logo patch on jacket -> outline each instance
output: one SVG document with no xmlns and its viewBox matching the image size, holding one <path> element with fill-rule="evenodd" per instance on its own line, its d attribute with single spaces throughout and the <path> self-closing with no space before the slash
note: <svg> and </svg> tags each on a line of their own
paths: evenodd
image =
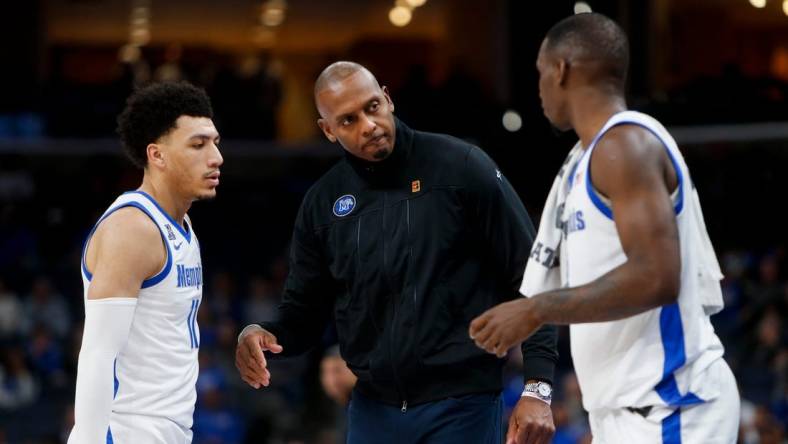
<svg viewBox="0 0 788 444">
<path fill-rule="evenodd" d="M 416 180 L 412 181 L 412 193 L 416 193 L 420 191 L 420 180 Z"/>
<path fill-rule="evenodd" d="M 356 200 L 354 196 L 349 194 L 339 197 L 335 202 L 333 208 L 333 214 L 338 217 L 342 217 L 346 216 L 352 212 L 356 204 Z"/>
</svg>

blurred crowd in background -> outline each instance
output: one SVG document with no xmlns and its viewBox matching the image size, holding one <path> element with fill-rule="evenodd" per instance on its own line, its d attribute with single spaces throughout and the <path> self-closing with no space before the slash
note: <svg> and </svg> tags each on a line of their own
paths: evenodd
<svg viewBox="0 0 788 444">
<path fill-rule="evenodd" d="M 194 425 L 194 444 L 291 443 L 333 444 L 343 442 L 345 409 L 355 380 L 338 353 L 330 331 L 308 356 L 271 362 L 272 386 L 255 390 L 242 383 L 233 364 L 236 339 L 240 327 L 273 316 L 286 271 L 284 255 L 256 274 L 244 276 L 225 271 L 209 272 L 198 318 L 201 333 L 200 372 L 197 387 L 198 399 Z M 8 284 L 19 280 L 3 276 L 0 283 L 0 442 L 37 443 L 64 443 L 73 422 L 73 395 L 76 367 L 81 337 L 82 299 L 81 289 L 65 287 L 52 275 L 35 274 L 27 285 L 16 287 Z M 788 422 L 788 350 L 785 321 L 788 304 L 788 284 L 784 272 L 785 257 L 775 252 L 759 255 L 743 251 L 722 252 L 726 277 L 723 283 L 727 308 L 712 319 L 726 347 L 726 358 L 735 371 L 742 397 L 741 438 L 743 443 L 783 443 Z M 568 350 L 568 330 L 561 329 L 561 360 L 556 377 L 556 398 L 552 407 L 557 428 L 554 443 L 590 443 L 590 434 Z M 506 371 L 505 407 L 511 410 L 522 392 L 521 356 L 513 349 Z M 32 256 L 1 259 L 34 260 L 36 251 L 25 251 Z M 2 246 L 7 246 L 12 239 L 2 238 Z"/>
</svg>

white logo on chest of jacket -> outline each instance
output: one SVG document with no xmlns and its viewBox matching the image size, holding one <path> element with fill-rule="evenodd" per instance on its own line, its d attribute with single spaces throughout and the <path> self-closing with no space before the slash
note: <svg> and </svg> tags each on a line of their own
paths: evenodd
<svg viewBox="0 0 788 444">
<path fill-rule="evenodd" d="M 352 212 L 356 204 L 356 200 L 354 196 L 349 194 L 339 197 L 335 202 L 333 208 L 333 214 L 338 217 L 342 217 L 346 216 Z"/>
</svg>

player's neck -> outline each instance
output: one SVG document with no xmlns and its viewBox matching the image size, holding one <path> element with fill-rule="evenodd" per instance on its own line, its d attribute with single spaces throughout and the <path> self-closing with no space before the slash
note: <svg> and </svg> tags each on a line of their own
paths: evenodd
<svg viewBox="0 0 788 444">
<path fill-rule="evenodd" d="M 139 190 L 149 194 L 168 215 L 175 221 L 183 227 L 184 216 L 190 207 L 192 201 L 191 199 L 180 196 L 164 183 L 155 179 L 150 177 L 146 174 L 140 187 Z"/>
<path fill-rule="evenodd" d="M 627 109 L 626 103 L 623 98 L 594 91 L 584 94 L 581 100 L 576 100 L 570 112 L 572 117 L 573 127 L 582 143 L 584 148 L 588 148 L 595 137 L 609 119 L 614 115 Z"/>
</svg>

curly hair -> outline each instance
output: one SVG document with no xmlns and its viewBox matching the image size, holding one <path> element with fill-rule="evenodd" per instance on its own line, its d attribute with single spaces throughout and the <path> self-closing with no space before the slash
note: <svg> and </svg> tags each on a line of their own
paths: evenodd
<svg viewBox="0 0 788 444">
<path fill-rule="evenodd" d="M 156 83 L 137 90 L 127 99 L 126 107 L 118 117 L 117 121 L 118 125 L 117 130 L 125 152 L 136 166 L 144 169 L 147 165 L 147 146 L 167 134 L 176 127 L 176 121 L 181 116 L 204 117 L 213 118 L 213 112 L 210 100 L 204 90 L 184 81 Z"/>
</svg>

